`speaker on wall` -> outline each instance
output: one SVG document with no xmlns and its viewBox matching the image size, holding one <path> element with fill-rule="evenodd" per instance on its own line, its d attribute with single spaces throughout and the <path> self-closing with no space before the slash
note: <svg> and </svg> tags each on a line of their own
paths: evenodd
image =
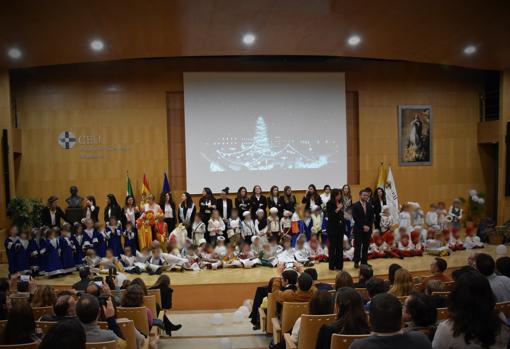
<svg viewBox="0 0 510 349">
<path fill-rule="evenodd" d="M 8 154 L 9 150 L 8 139 L 8 134 L 7 129 L 3 129 L 2 132 L 2 145 L 1 143 L 2 151 L 1 149 L 3 167 L 5 195 L 5 201 L 7 204 L 10 200 L 11 195 L 10 191 L 10 187 L 9 183 L 10 183 L 9 161 Z"/>
<path fill-rule="evenodd" d="M 510 122 L 507 122 L 505 141 L 506 148 L 505 165 L 505 196 L 510 196 Z"/>
</svg>

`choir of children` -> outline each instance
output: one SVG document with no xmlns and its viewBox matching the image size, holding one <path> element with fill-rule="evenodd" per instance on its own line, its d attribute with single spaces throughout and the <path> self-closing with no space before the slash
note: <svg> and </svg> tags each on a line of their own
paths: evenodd
<svg viewBox="0 0 510 349">
<path fill-rule="evenodd" d="M 212 208 L 209 216 L 195 214 L 191 225 L 178 225 L 170 234 L 163 216 L 157 215 L 153 229 L 152 244 L 139 250 L 136 225 L 128 220 L 124 226 L 116 216 L 110 216 L 104 228 L 89 217 L 73 225 L 65 224 L 61 227 L 33 229 L 31 236 L 15 227 L 11 228 L 5 243 L 10 272 L 34 272 L 51 276 L 71 272 L 84 263 L 94 268 L 107 269 L 112 266 L 125 272 L 138 274 L 144 272 L 155 274 L 172 270 L 195 270 L 239 267 L 250 268 L 257 266 L 275 267 L 278 263 L 310 265 L 328 260 L 327 219 L 322 206 L 313 203 L 305 209 L 301 218 L 298 212 L 276 207 L 268 209 L 243 210 L 241 219 L 238 209 L 232 208 L 229 218 L 223 218 L 218 210 Z M 472 228 L 467 228 L 464 241 L 460 235 L 459 222 L 462 216 L 459 201 L 455 200 L 451 208 L 446 212 L 444 203 L 432 204 L 426 215 L 417 203 L 403 204 L 396 223 L 388 206 L 382 206 L 378 229 L 374 230 L 370 243 L 369 258 L 399 258 L 420 256 L 425 252 L 442 255 L 467 248 L 482 248 L 483 244 Z M 352 260 L 354 255 L 352 229 L 355 224 L 350 209 L 344 209 L 345 232 L 343 243 L 343 255 L 345 260 Z"/>
</svg>

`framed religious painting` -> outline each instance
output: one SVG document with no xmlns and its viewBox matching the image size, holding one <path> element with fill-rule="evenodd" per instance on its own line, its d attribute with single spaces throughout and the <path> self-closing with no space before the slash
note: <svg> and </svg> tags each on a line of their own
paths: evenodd
<svg viewBox="0 0 510 349">
<path fill-rule="evenodd" d="M 431 105 L 398 105 L 398 126 L 399 164 L 402 166 L 423 166 L 432 165 L 432 114 Z"/>
</svg>

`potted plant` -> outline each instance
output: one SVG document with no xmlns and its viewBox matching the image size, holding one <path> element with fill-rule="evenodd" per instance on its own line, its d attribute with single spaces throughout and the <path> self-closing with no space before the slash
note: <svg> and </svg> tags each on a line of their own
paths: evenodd
<svg viewBox="0 0 510 349">
<path fill-rule="evenodd" d="M 41 211 L 44 206 L 42 202 L 38 199 L 19 197 L 15 197 L 9 201 L 7 208 L 7 214 L 9 218 L 11 218 L 13 225 L 15 225 L 21 230 L 29 230 L 34 227 L 39 227 L 42 225 L 41 218 Z"/>
<path fill-rule="evenodd" d="M 465 204 L 464 221 L 466 227 L 474 228 L 480 221 L 485 214 L 486 206 L 485 197 L 485 193 L 479 193 L 474 189 L 469 190 L 469 195 L 467 199 L 461 198 L 461 201 Z"/>
</svg>

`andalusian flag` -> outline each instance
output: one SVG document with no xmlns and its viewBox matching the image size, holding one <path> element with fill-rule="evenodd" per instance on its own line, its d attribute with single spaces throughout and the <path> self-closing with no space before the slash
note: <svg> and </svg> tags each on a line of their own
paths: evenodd
<svg viewBox="0 0 510 349">
<path fill-rule="evenodd" d="M 129 175 L 127 173 L 127 196 L 134 196 L 131 182 Z"/>
<path fill-rule="evenodd" d="M 386 180 L 385 172 L 383 163 L 381 162 L 379 170 L 378 177 L 376 185 L 376 188 L 380 188 L 384 189 Z"/>
<path fill-rule="evenodd" d="M 147 178 L 145 174 L 144 174 L 143 178 L 142 185 L 141 193 L 142 197 L 146 197 L 151 194 L 151 191 L 149 183 Z"/>
<path fill-rule="evenodd" d="M 166 172 L 164 174 L 164 178 L 162 190 L 162 193 L 165 193 L 170 192 L 170 185 Z"/>
</svg>

